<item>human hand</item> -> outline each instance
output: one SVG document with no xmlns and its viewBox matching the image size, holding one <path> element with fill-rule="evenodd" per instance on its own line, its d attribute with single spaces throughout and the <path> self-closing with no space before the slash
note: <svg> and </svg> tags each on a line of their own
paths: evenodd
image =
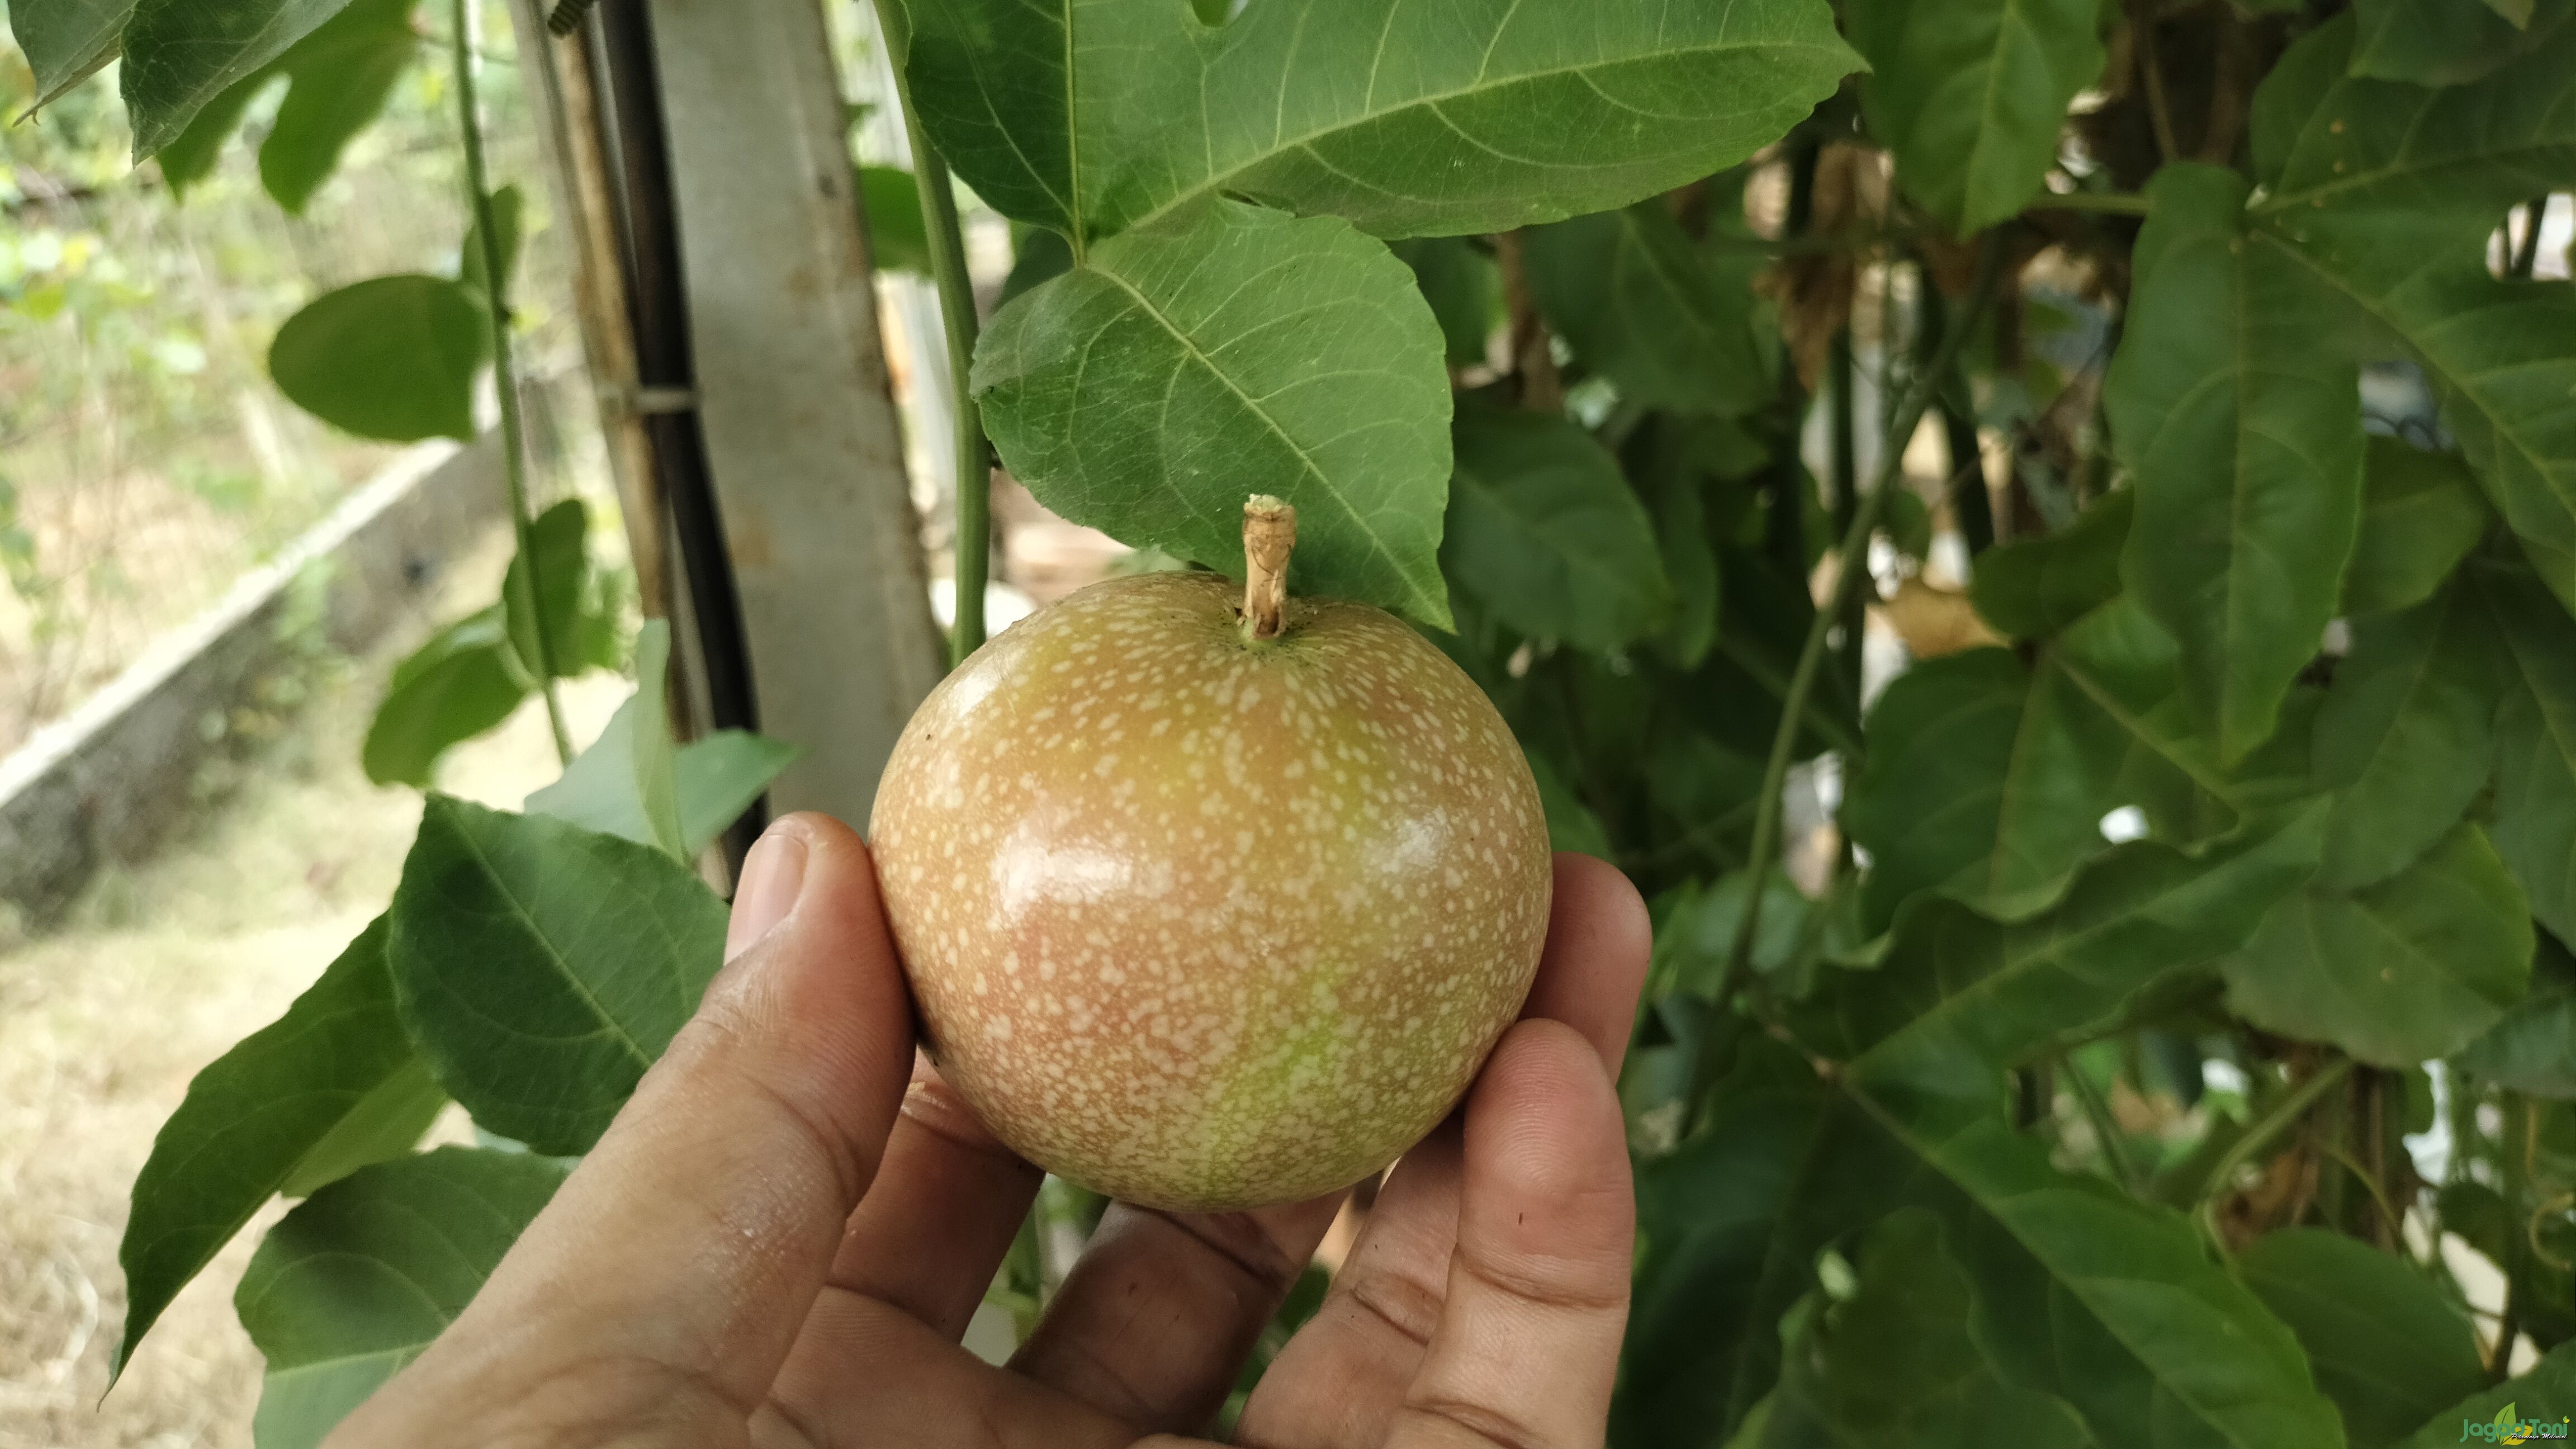
<svg viewBox="0 0 2576 1449">
<path fill-rule="evenodd" d="M 781 820 L 752 852 L 734 910 L 726 969 L 630 1103 L 450 1329 L 333 1434 L 335 1449 L 453 1446 L 746 1445 L 769 1449 L 972 1446 L 982 1449 L 1176 1449 L 1207 1426 L 1343 1196 L 1254 1212 L 1192 1216 L 1115 1205 L 1009 1368 L 986 1365 L 958 1344 L 1034 1195 L 1042 1174 L 997 1144 L 936 1075 L 914 1065 L 913 1020 L 863 843 L 839 822 L 803 814 Z M 1451 1120 L 1396 1166 L 1321 1310 L 1274 1361 L 1240 1419 L 1238 1442 L 1274 1449 L 1599 1445 L 1627 1309 L 1634 1199 L 1613 1081 L 1647 963 L 1649 926 L 1634 889 L 1608 864 L 1561 854 L 1547 952 L 1528 1004 Z"/>
</svg>

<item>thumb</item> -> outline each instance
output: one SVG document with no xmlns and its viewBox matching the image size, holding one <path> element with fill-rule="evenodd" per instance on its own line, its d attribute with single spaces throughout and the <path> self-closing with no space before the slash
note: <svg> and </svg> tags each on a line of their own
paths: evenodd
<svg viewBox="0 0 2576 1449">
<path fill-rule="evenodd" d="M 844 824 L 810 813 L 780 819 L 747 857 L 724 967 L 699 1008 L 602 1138 L 449 1331 L 390 1391 L 436 1392 L 453 1424 L 460 1378 L 478 1387 L 462 1404 L 508 1401 L 507 1383 L 545 1384 L 560 1412 L 562 1376 L 607 1367 L 615 1384 L 587 1386 L 605 1397 L 584 1415 L 728 1413 L 736 1423 L 764 1398 L 819 1289 L 850 1215 L 874 1174 L 911 1071 L 913 1023 L 864 844 Z"/>
</svg>

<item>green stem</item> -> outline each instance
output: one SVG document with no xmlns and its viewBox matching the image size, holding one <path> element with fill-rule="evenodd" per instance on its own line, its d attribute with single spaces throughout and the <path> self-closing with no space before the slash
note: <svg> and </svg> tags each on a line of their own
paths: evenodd
<svg viewBox="0 0 2576 1449">
<path fill-rule="evenodd" d="M 2215 1205 L 2238 1169 L 2282 1131 L 2302 1117 L 2327 1092 L 2341 1083 L 2354 1067 L 2354 1061 L 2346 1057 L 2318 1070 L 2314 1075 L 2284 1096 L 2262 1117 L 2253 1122 L 2222 1157 L 2204 1181 L 2198 1216 L 2211 1243 L 2225 1252 L 2224 1240 L 2214 1221 Z"/>
<path fill-rule="evenodd" d="M 532 661 L 559 762 L 569 765 L 574 753 L 558 691 L 553 646 L 539 603 L 543 595 L 524 465 L 523 422 L 513 356 L 505 255 L 489 188 L 477 84 L 474 0 L 454 0 L 451 42 L 469 204 L 482 265 L 503 451 L 503 467 L 518 556 L 516 607 L 528 622 L 536 656 Z"/>
<path fill-rule="evenodd" d="M 909 37 L 900 0 L 876 0 L 876 8 L 907 136 L 930 248 L 933 277 L 944 327 L 952 412 L 955 487 L 954 626 L 949 644 L 952 668 L 970 655 L 986 640 L 985 596 L 990 562 L 991 494 L 988 444 L 969 378 L 980 326 L 959 216 L 946 162 L 929 142 L 919 122 L 904 63 Z"/>
<path fill-rule="evenodd" d="M 1866 548 L 1887 500 L 1902 481 L 1903 440 L 1909 438 L 1930 404 L 1934 387 L 2002 282 L 2004 251 L 2002 232 L 1989 232 L 1982 251 L 1975 286 L 1960 325 L 1942 344 L 1922 374 L 1913 379 L 1891 425 L 1873 489 L 1861 497 L 1842 539 L 1833 597 L 1813 618 L 1782 704 L 1782 712 L 1766 767 L 1745 868 L 1756 884 L 1766 879 L 1780 848 L 1782 797 L 1806 707 L 1820 672 L 1828 636 L 1866 574 Z M 1748 974 L 1764 893 L 1750 891 L 1714 998 L 1723 1008 Z"/>
<path fill-rule="evenodd" d="M 2065 211 L 2130 216 L 2146 216 L 2151 209 L 2149 198 L 2138 194 L 2080 192 L 2046 193 L 2028 203 L 2024 210 L 2041 211 Z"/>
</svg>

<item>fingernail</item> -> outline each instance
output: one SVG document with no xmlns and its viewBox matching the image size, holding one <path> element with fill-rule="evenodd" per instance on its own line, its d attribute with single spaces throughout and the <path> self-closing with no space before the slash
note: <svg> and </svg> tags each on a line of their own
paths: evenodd
<svg viewBox="0 0 2576 1449">
<path fill-rule="evenodd" d="M 781 822 L 765 832 L 748 853 L 735 896 L 728 929 L 725 958 L 730 961 L 770 931 L 792 911 L 800 893 L 807 862 L 807 845 L 801 830 L 790 822 Z"/>
</svg>

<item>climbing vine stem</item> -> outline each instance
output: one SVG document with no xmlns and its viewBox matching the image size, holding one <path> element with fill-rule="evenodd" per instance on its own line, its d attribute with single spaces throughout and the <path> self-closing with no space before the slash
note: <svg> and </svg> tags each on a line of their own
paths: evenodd
<svg viewBox="0 0 2576 1449">
<path fill-rule="evenodd" d="M 952 412 L 955 485 L 954 622 L 949 645 L 952 668 L 981 646 L 986 636 L 985 605 L 991 529 L 989 451 L 978 405 L 971 392 L 969 373 L 980 327 L 960 220 L 946 164 L 920 127 L 904 64 L 909 34 L 900 0 L 876 0 L 876 9 L 906 133 L 927 234 L 934 281 L 943 321 Z"/>
<path fill-rule="evenodd" d="M 1722 1009 L 1748 975 L 1765 893 L 1759 888 L 1778 859 L 1786 778 L 1809 699 L 1824 661 L 1829 635 L 1855 597 L 1867 569 L 1867 547 L 1891 494 L 1901 485 L 1904 445 L 1927 410 L 1951 360 L 1975 332 L 2003 277 L 2005 248 L 2003 232 L 1999 228 L 1986 236 L 1972 293 L 1962 316 L 1915 378 L 1891 420 L 1873 488 L 1859 497 L 1842 539 L 1832 599 L 1815 613 L 1782 703 L 1780 720 L 1766 766 L 1745 868 L 1750 884 L 1715 997 Z"/>
<path fill-rule="evenodd" d="M 525 622 L 534 658 L 525 661 L 536 675 L 558 760 L 569 765 L 573 751 L 557 687 L 553 644 L 540 603 L 543 592 L 528 495 L 524 453 L 524 426 L 513 356 L 506 253 L 489 184 L 478 90 L 478 62 L 474 41 L 479 26 L 474 0 L 455 0 L 450 40 L 473 238 L 480 262 L 500 420 L 503 466 L 519 564 L 509 575 L 510 605 Z"/>
</svg>

